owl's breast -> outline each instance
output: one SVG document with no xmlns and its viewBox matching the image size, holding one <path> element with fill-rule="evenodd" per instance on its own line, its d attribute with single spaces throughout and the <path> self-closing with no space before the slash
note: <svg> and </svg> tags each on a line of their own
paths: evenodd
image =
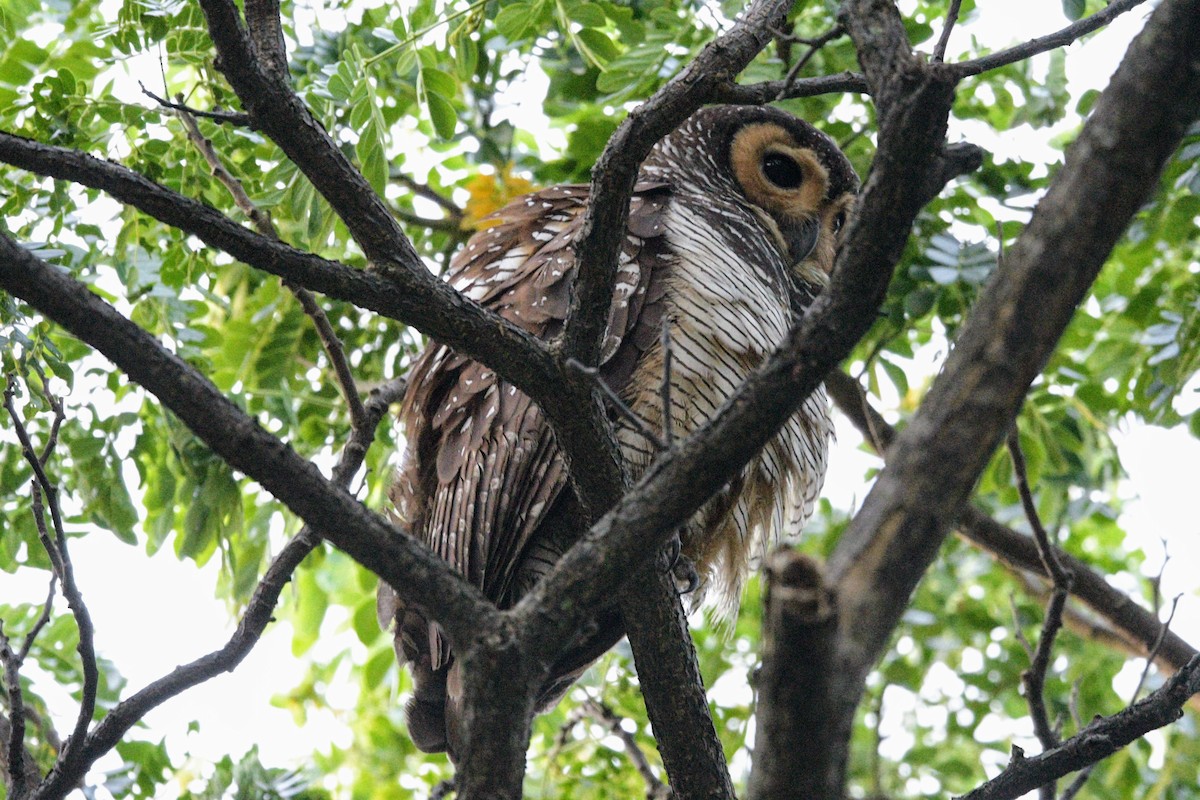
<svg viewBox="0 0 1200 800">
<path fill-rule="evenodd" d="M 783 260 L 764 230 L 725 215 L 713 208 L 699 210 L 673 203 L 667 223 L 671 253 L 663 322 L 669 326 L 671 354 L 670 382 L 672 425 L 676 435 L 685 436 L 702 426 L 748 376 L 786 336 L 793 314 Z M 694 561 L 702 580 L 697 596 L 712 588 L 720 613 L 734 614 L 746 574 L 770 547 L 797 537 L 811 514 L 823 481 L 832 426 L 823 388 L 814 393 L 763 450 L 720 493 L 697 512 L 683 538 L 685 554 Z M 625 395 L 632 410 L 657 430 L 662 428 L 663 351 L 657 344 L 641 357 Z M 636 432 L 621 426 L 618 434 L 625 454 L 637 472 L 649 465 L 655 454 Z"/>
</svg>

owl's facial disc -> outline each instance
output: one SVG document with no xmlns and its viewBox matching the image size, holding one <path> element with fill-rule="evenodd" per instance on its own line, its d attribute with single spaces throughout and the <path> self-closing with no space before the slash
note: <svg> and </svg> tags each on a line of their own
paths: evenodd
<svg viewBox="0 0 1200 800">
<path fill-rule="evenodd" d="M 813 259 L 821 262 L 816 267 L 827 272 L 831 265 L 822 262 L 833 250 L 819 245 L 837 234 L 832 229 L 840 218 L 829 212 L 830 203 L 826 196 L 829 186 L 829 174 L 812 149 L 800 146 L 786 129 L 774 123 L 760 123 L 747 126 L 736 134 L 731 144 L 730 157 L 733 175 L 794 270 L 799 270 L 801 263 Z M 822 234 L 830 228 L 828 237 Z"/>
</svg>

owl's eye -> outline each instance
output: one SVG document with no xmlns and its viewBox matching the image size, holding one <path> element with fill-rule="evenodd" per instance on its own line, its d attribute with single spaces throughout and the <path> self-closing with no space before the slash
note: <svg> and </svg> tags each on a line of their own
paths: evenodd
<svg viewBox="0 0 1200 800">
<path fill-rule="evenodd" d="M 847 216 L 845 211 L 840 211 L 833 219 L 833 231 L 836 235 L 843 228 L 846 222 Z"/>
<path fill-rule="evenodd" d="M 762 163 L 762 170 L 764 175 L 771 183 L 780 188 L 789 190 L 798 188 L 802 184 L 804 177 L 803 170 L 797 162 L 788 156 L 775 152 L 765 154 Z"/>
</svg>

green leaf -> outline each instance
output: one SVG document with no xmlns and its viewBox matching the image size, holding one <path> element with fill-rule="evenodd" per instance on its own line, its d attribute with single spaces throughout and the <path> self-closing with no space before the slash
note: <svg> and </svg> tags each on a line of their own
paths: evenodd
<svg viewBox="0 0 1200 800">
<path fill-rule="evenodd" d="M 536 23 L 536 15 L 531 4 L 523 2 L 518 2 L 506 6 L 500 10 L 495 19 L 494 24 L 498 32 L 507 39 L 514 42 L 523 39 Z"/>
</svg>

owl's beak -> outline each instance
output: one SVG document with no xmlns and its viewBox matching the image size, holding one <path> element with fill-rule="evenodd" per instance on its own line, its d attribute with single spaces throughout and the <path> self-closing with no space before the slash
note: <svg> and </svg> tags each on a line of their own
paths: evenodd
<svg viewBox="0 0 1200 800">
<path fill-rule="evenodd" d="M 820 220 L 814 217 L 805 219 L 797 224 L 788 226 L 784 236 L 791 264 L 798 264 L 806 260 L 812 253 L 818 243 L 820 230 Z"/>
</svg>

